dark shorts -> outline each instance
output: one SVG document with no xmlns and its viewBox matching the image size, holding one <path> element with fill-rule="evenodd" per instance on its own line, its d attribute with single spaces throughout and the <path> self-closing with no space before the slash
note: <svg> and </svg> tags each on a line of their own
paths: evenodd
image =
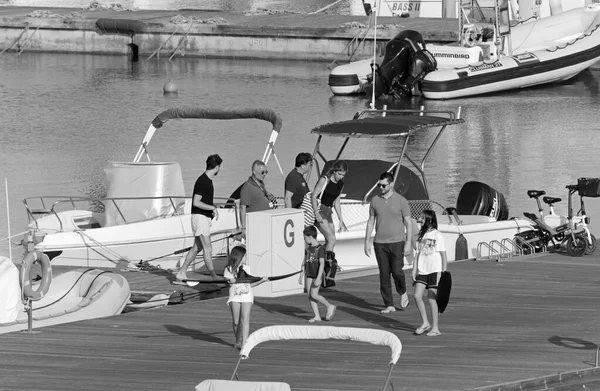
<svg viewBox="0 0 600 391">
<path fill-rule="evenodd" d="M 329 222 L 329 223 L 333 224 L 333 212 L 332 207 L 321 205 L 319 209 L 319 213 L 324 220 Z"/>
<path fill-rule="evenodd" d="M 425 275 L 420 275 L 422 274 L 417 275 L 416 279 L 416 283 L 420 283 L 425 285 L 427 290 L 428 289 L 433 288 L 433 289 L 437 289 L 439 280 L 441 273 L 433 273 Z"/>
</svg>

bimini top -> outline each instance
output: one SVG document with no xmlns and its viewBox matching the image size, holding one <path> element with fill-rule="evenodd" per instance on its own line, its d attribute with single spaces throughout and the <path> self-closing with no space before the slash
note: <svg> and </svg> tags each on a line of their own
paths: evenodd
<svg viewBox="0 0 600 391">
<path fill-rule="evenodd" d="M 371 138 L 380 137 L 398 138 L 407 136 L 412 131 L 455 124 L 459 124 L 464 122 L 464 120 L 455 118 L 454 113 L 450 112 L 439 112 L 439 116 L 432 113 L 425 113 L 410 110 L 412 111 L 387 111 L 385 116 L 361 118 L 356 119 L 360 114 L 355 115 L 355 119 L 327 124 L 316 127 L 310 132 L 333 137 Z"/>
<path fill-rule="evenodd" d="M 169 109 L 161 113 L 152 121 L 152 125 L 157 129 L 163 126 L 169 119 L 219 119 L 223 120 L 236 119 L 255 119 L 267 121 L 272 123 L 274 132 L 280 132 L 282 125 L 282 119 L 277 113 L 270 109 L 262 108 L 251 108 L 231 110 L 215 109 L 209 109 L 188 107 L 176 108 Z"/>
</svg>

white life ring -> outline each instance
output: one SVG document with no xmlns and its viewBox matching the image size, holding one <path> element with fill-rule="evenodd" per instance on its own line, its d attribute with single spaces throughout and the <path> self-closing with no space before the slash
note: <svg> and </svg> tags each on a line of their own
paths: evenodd
<svg viewBox="0 0 600 391">
<path fill-rule="evenodd" d="M 21 264 L 20 277 L 23 297 L 35 301 L 42 299 L 49 290 L 52 278 L 52 271 L 49 257 L 40 251 L 35 251 L 27 253 Z M 40 263 L 42 270 L 42 280 L 35 291 L 32 287 L 32 280 L 30 274 L 32 266 L 36 262 Z"/>
</svg>

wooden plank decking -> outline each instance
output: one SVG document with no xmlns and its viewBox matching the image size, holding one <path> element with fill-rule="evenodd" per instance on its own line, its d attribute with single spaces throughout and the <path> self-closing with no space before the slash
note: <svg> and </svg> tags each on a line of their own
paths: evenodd
<svg viewBox="0 0 600 391">
<path fill-rule="evenodd" d="M 576 258 L 553 254 L 505 261 L 466 262 L 450 264 L 454 285 L 450 305 L 441 318 L 441 337 L 414 336 L 412 332 L 421 321 L 414 303 L 405 311 L 382 316 L 377 275 L 339 281 L 337 288 L 325 294 L 338 308 L 335 318 L 328 325 L 385 329 L 397 334 L 403 344 L 403 352 L 392 378 L 395 390 L 460 390 L 593 367 L 597 345 L 600 341 L 598 298 L 600 291 L 600 256 Z M 193 390 L 196 385 L 206 378 L 228 379 L 236 363 L 238 351 L 231 346 L 233 339 L 226 299 L 218 298 L 106 318 L 44 328 L 33 334 L 22 332 L 0 335 L 0 390 Z M 342 341 L 288 341 L 264 343 L 255 348 L 239 369 L 240 379 L 250 381 L 284 381 L 295 390 L 377 390 L 383 385 L 390 355 L 387 348 Z M 305 296 L 298 295 L 284 298 L 257 298 L 252 314 L 252 330 L 275 324 L 306 324 L 310 310 Z"/>
</svg>

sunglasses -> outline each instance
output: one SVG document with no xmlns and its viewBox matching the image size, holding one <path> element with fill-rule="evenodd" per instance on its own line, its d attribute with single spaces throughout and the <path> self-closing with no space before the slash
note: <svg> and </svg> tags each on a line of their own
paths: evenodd
<svg viewBox="0 0 600 391">
<path fill-rule="evenodd" d="M 382 188 L 382 189 L 388 186 L 389 184 L 390 183 L 386 184 L 381 184 L 380 182 L 377 186 L 380 188 Z"/>
<path fill-rule="evenodd" d="M 259 173 L 263 175 L 264 175 L 268 174 L 268 170 L 264 170 Z"/>
</svg>

